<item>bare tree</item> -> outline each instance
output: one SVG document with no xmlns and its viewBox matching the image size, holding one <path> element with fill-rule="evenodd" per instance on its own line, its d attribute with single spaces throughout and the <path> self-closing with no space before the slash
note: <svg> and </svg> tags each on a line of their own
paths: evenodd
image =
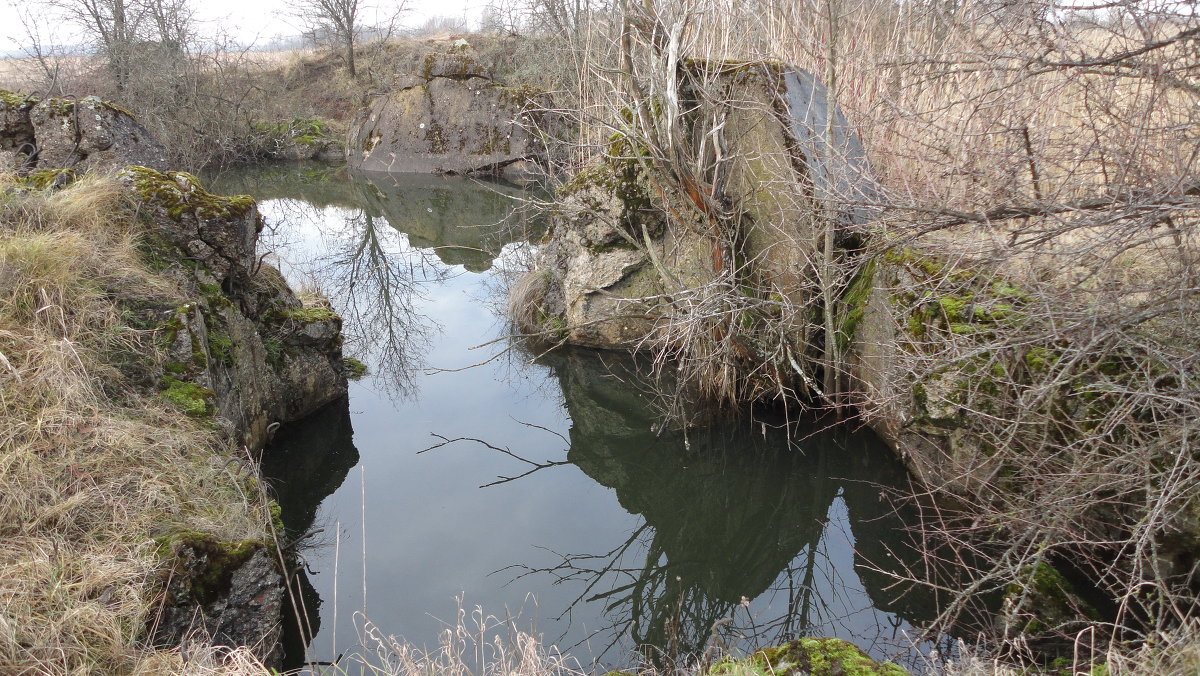
<svg viewBox="0 0 1200 676">
<path fill-rule="evenodd" d="M 328 41 L 342 51 L 346 62 L 347 71 L 352 78 L 357 76 L 356 61 L 356 42 L 364 27 L 363 20 L 367 5 L 359 0 L 298 0 L 294 13 L 308 26 L 309 33 L 318 41 Z M 406 10 L 407 0 L 399 0 L 391 6 L 391 13 L 387 20 L 389 25 Z"/>
</svg>

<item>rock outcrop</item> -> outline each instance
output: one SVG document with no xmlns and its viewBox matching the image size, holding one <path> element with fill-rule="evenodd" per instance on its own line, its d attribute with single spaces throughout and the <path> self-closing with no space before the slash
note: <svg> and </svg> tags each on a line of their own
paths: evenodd
<svg viewBox="0 0 1200 676">
<path fill-rule="evenodd" d="M 77 100 L 61 98 L 38 99 L 0 90 L 0 171 L 26 171 L 36 169 L 114 170 L 129 165 L 137 165 L 160 169 L 166 169 L 166 151 L 129 112 L 114 104 L 92 96 Z"/>
<path fill-rule="evenodd" d="M 788 107 L 801 104 L 824 105 L 824 92 L 810 78 L 807 96 L 794 95 L 791 72 L 771 64 L 736 65 L 717 72 L 722 89 L 717 100 L 691 111 L 680 127 L 694 126 L 709 118 L 722 119 L 723 157 L 741 159 L 727 163 L 721 199 L 728 210 L 737 212 L 736 233 L 713 234 L 714 227 L 684 195 L 656 190 L 646 173 L 648 152 L 635 139 L 615 137 L 605 158 L 560 189 L 559 214 L 552 236 L 539 254 L 535 318 L 522 327 L 535 332 L 558 326 L 566 342 L 593 347 L 619 347 L 642 343 L 670 308 L 669 303 L 647 304 L 641 300 L 701 288 L 721 282 L 734 265 L 735 275 L 754 276 L 754 285 L 796 306 L 811 306 L 816 271 L 812 262 L 821 259 L 822 198 L 850 167 L 862 181 L 870 177 L 864 162 L 824 143 L 811 125 L 823 122 L 824 117 Z M 848 237 L 863 213 L 843 213 L 842 238 Z M 838 114 L 836 128 L 843 145 L 856 138 Z M 706 133 L 699 125 L 692 130 L 692 143 L 702 147 Z M 794 328 L 798 344 L 806 341 L 805 326 L 799 322 Z M 739 250 L 733 253 L 722 239 L 735 241 Z"/>
<path fill-rule="evenodd" d="M 469 47 L 462 45 L 442 53 L 430 53 L 418 73 L 397 76 L 392 92 L 379 97 L 359 115 L 350 128 L 349 166 L 368 171 L 389 172 L 502 175 L 522 181 L 539 176 L 538 162 L 545 156 L 535 129 L 550 122 L 548 115 L 536 111 L 549 107 L 544 95 L 526 88 L 502 86 L 493 79 L 491 73 L 475 60 Z"/>
<path fill-rule="evenodd" d="M 346 393 L 346 384 L 341 357 L 341 319 L 327 306 L 304 307 L 274 268 L 259 261 L 254 247 L 263 222 L 250 196 L 218 197 L 206 192 L 195 177 L 183 172 L 162 173 L 143 167 L 129 167 L 119 174 L 140 204 L 139 210 L 149 219 L 162 239 L 157 249 L 162 261 L 196 290 L 196 301 L 172 310 L 167 321 L 169 362 L 163 378 L 199 387 L 203 392 L 194 408 L 210 415 L 241 445 L 261 449 L 274 427 L 303 418 Z"/>
<path fill-rule="evenodd" d="M 252 197 L 219 197 L 208 193 L 194 176 L 180 172 L 160 172 L 135 165 L 118 174 L 149 231 L 144 247 L 154 264 L 190 291 L 191 302 L 163 309 L 147 308 L 148 315 L 160 317 L 156 328 L 165 344 L 167 361 L 147 376 L 163 397 L 194 417 L 213 420 L 238 447 L 259 450 L 281 424 L 298 421 L 346 394 L 347 385 L 341 354 L 341 320 L 327 305 L 303 305 L 274 268 L 259 261 L 255 247 L 262 222 Z M 250 646 L 267 665 L 279 664 L 284 585 L 275 544 L 259 540 L 223 543 L 203 533 L 173 532 L 160 538 L 165 557 L 173 563 L 165 579 L 165 597 L 155 628 L 155 641 L 175 645 L 197 632 L 216 645 Z"/>
</svg>

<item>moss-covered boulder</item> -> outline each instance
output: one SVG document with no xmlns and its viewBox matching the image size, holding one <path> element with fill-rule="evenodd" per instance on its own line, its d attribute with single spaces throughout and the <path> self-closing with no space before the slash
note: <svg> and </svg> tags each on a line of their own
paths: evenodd
<svg viewBox="0 0 1200 676">
<path fill-rule="evenodd" d="M 213 282 L 229 288 L 246 285 L 256 263 L 255 250 L 258 234 L 264 226 L 251 196 L 215 196 L 206 191 L 195 176 L 185 172 L 160 172 L 144 166 L 132 166 L 121 170 L 120 176 L 157 226 L 159 232 L 171 243 L 187 252 L 189 259 L 212 275 Z"/>
</svg>

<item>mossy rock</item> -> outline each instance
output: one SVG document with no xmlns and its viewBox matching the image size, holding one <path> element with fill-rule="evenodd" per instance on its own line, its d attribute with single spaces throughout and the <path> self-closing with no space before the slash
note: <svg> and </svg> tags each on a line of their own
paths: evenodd
<svg viewBox="0 0 1200 676">
<path fill-rule="evenodd" d="M 176 572 L 187 576 L 186 587 L 195 601 L 204 605 L 228 594 L 233 574 L 257 552 L 267 546 L 260 540 L 222 541 L 209 534 L 190 530 L 177 530 L 156 539 L 161 557 L 175 560 L 176 564 L 184 569 Z"/>
<path fill-rule="evenodd" d="M 134 191 L 142 202 L 161 207 L 169 217 L 177 221 L 189 213 L 203 220 L 221 219 L 225 220 L 243 217 L 256 206 L 255 200 L 249 195 L 231 196 L 215 196 L 202 187 L 198 178 L 186 172 L 170 172 L 162 173 L 146 167 L 130 166 L 122 172 L 132 179 Z"/>
<path fill-rule="evenodd" d="M 163 390 L 158 395 L 173 404 L 190 417 L 203 418 L 210 417 L 215 411 L 213 400 L 215 393 L 211 390 L 200 386 L 194 383 L 178 379 L 172 375 L 166 375 L 162 381 Z"/>
<path fill-rule="evenodd" d="M 747 658 L 740 660 L 726 660 L 715 665 L 709 669 L 708 676 L 734 676 L 738 674 L 762 674 L 766 676 L 910 676 L 906 670 L 891 662 L 879 663 L 868 656 L 854 644 L 835 638 L 803 638 L 778 646 L 759 650 Z"/>
</svg>

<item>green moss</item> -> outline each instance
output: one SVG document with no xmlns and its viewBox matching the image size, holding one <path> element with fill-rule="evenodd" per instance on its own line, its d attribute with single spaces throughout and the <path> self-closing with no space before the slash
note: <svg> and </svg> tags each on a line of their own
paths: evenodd
<svg viewBox="0 0 1200 676">
<path fill-rule="evenodd" d="M 31 107 L 37 103 L 38 99 L 34 98 L 4 89 L 0 89 L 0 103 L 13 107 L 23 107 L 21 106 Z"/>
<path fill-rule="evenodd" d="M 275 310 L 270 313 L 273 319 L 277 321 L 289 320 L 307 323 L 323 321 L 338 320 L 340 318 L 331 308 L 320 306 L 280 309 Z"/>
<path fill-rule="evenodd" d="M 235 362 L 232 339 L 228 335 L 210 329 L 208 337 L 209 352 L 212 357 L 227 366 L 233 366 Z"/>
<path fill-rule="evenodd" d="M 965 319 L 965 311 L 967 307 L 968 299 L 962 296 L 947 296 L 936 300 L 946 318 L 948 322 L 952 323 L 961 321 Z"/>
<path fill-rule="evenodd" d="M 367 366 L 361 361 L 352 357 L 343 357 L 343 371 L 347 378 L 351 380 L 359 380 L 367 374 L 368 370 Z"/>
<path fill-rule="evenodd" d="M 212 391 L 191 382 L 181 380 L 169 375 L 162 378 L 162 384 L 164 388 L 159 394 L 163 399 L 167 400 L 189 416 L 198 418 L 211 416 L 214 412 L 212 400 L 215 395 Z"/>
<path fill-rule="evenodd" d="M 1060 356 L 1050 350 L 1043 347 L 1031 347 L 1025 355 L 1024 360 L 1028 368 L 1035 373 L 1045 373 L 1057 362 Z"/>
<path fill-rule="evenodd" d="M 282 516 L 282 506 L 275 500 L 271 500 L 268 504 L 269 516 L 270 514 L 272 532 L 278 536 L 283 534 L 286 529 Z"/>
<path fill-rule="evenodd" d="M 168 373 L 176 375 L 181 375 L 187 373 L 189 370 L 188 365 L 180 362 L 171 362 L 165 365 L 164 370 Z"/>
<path fill-rule="evenodd" d="M 42 169 L 31 171 L 20 179 L 22 183 L 36 190 L 47 190 L 53 188 L 59 188 L 74 182 L 77 177 L 75 170 L 70 168 L 59 168 L 57 169 Z"/>
<path fill-rule="evenodd" d="M 135 193 L 143 203 L 161 208 L 174 220 L 181 220 L 187 213 L 203 220 L 223 219 L 227 220 L 243 217 L 255 207 L 256 201 L 248 195 L 234 196 L 216 196 L 204 190 L 197 178 L 186 172 L 172 172 L 162 173 L 145 167 L 133 166 L 122 171 L 122 175 L 132 178 Z"/>
<path fill-rule="evenodd" d="M 854 338 L 863 317 L 873 289 L 877 260 L 873 258 L 861 266 L 843 294 L 841 310 L 842 315 L 837 336 L 839 350 L 840 354 L 846 354 L 850 345 Z"/>
<path fill-rule="evenodd" d="M 620 225 L 627 233 L 640 238 L 642 225 L 657 227 L 657 222 L 661 220 L 661 212 L 656 207 L 644 166 L 650 156 L 648 149 L 624 134 L 617 133 L 610 138 L 605 157 L 598 163 L 580 172 L 558 190 L 560 196 L 582 195 L 586 201 L 586 192 L 594 189 L 603 194 L 613 195 L 621 204 Z M 598 207 L 600 203 L 588 205 Z"/>
<path fill-rule="evenodd" d="M 175 573 L 186 576 L 186 583 L 193 599 L 202 605 L 208 604 L 228 594 L 233 574 L 257 552 L 266 546 L 261 540 L 222 541 L 209 534 L 187 530 L 177 530 L 156 539 L 161 558 L 186 557 L 190 560 L 185 570 L 180 570 Z"/>
<path fill-rule="evenodd" d="M 285 365 L 286 350 L 282 342 L 274 338 L 264 338 L 263 343 L 266 354 L 267 363 L 276 373 L 281 372 Z"/>
<path fill-rule="evenodd" d="M 848 642 L 831 638 L 803 638 L 775 647 L 759 650 L 744 660 L 726 660 L 716 664 L 708 670 L 708 676 L 738 676 L 742 674 L 766 674 L 770 676 L 908 676 L 908 672 L 891 662 L 879 663 L 869 657 L 856 646 Z"/>
</svg>

